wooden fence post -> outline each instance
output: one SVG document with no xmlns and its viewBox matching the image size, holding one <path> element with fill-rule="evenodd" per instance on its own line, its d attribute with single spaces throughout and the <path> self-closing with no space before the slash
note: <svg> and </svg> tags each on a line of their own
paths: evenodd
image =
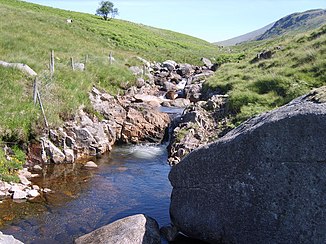
<svg viewBox="0 0 326 244">
<path fill-rule="evenodd" d="M 37 94 L 38 90 L 37 83 L 37 77 L 35 77 L 33 85 L 33 101 L 35 106 L 37 102 Z"/>
<path fill-rule="evenodd" d="M 70 60 L 71 61 L 71 65 L 73 72 L 75 70 L 74 65 L 74 61 L 72 56 Z"/>
<path fill-rule="evenodd" d="M 54 50 L 51 51 L 50 64 L 50 69 L 51 79 L 53 75 L 55 70 L 54 65 L 55 65 L 54 56 Z"/>
<path fill-rule="evenodd" d="M 112 52 L 112 50 L 109 55 L 109 59 L 110 65 L 111 65 L 113 61 Z"/>
</svg>

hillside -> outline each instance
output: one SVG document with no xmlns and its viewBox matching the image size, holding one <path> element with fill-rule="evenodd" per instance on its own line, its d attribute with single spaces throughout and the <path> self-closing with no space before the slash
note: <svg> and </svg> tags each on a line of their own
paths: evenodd
<svg viewBox="0 0 326 244">
<path fill-rule="evenodd" d="M 129 52 L 143 56 L 145 58 L 160 61 L 170 58 L 180 61 L 195 62 L 199 56 L 204 55 L 211 57 L 216 56 L 217 49 L 211 44 L 203 40 L 175 32 L 150 27 L 121 20 L 104 21 L 98 16 L 57 9 L 24 2 L 15 0 L 0 0 L 1 36 L 4 43 L 0 51 L 13 60 L 18 61 L 14 52 L 9 56 L 9 53 L 16 50 L 21 50 L 21 45 L 25 46 L 23 50 L 26 56 L 32 56 L 34 63 L 30 65 L 37 70 L 39 61 L 43 59 L 44 52 L 50 49 L 58 50 L 66 55 L 91 54 L 96 55 L 100 55 L 111 50 L 117 50 L 126 56 Z M 66 18 L 72 18 L 73 22 L 70 26 L 66 22 Z M 32 50 L 38 42 L 36 53 Z"/>
<path fill-rule="evenodd" d="M 227 40 L 214 43 L 214 44 L 222 46 L 233 46 L 238 44 L 244 42 L 255 40 L 260 36 L 266 32 L 268 30 L 275 24 L 273 23 L 270 24 L 257 30 L 247 33 L 243 35 L 238 36 Z"/>
<path fill-rule="evenodd" d="M 324 26 L 311 32 L 300 34 L 293 36 L 284 36 L 279 38 L 260 41 L 254 41 L 235 46 L 232 51 L 237 53 L 242 52 L 245 58 L 237 62 L 224 64 L 215 75 L 205 84 L 206 90 L 214 91 L 220 94 L 225 94 L 229 95 L 229 105 L 230 113 L 233 114 L 233 121 L 236 125 L 252 116 L 275 108 L 285 104 L 293 99 L 306 93 L 312 89 L 326 84 L 326 24 Z"/>
<path fill-rule="evenodd" d="M 326 24 L 326 10 L 322 9 L 318 9 L 316 10 L 309 10 L 304 12 L 291 14 L 277 21 L 272 27 L 259 37 L 258 36 L 257 40 L 263 40 L 276 37 L 281 36 L 285 34 L 298 33 L 308 31 L 319 27 Z"/>
<path fill-rule="evenodd" d="M 80 105 L 89 106 L 88 93 L 93 85 L 104 89 L 114 94 L 119 92 L 121 87 L 130 86 L 137 78 L 128 70 L 128 66 L 142 64 L 135 58 L 139 56 L 152 61 L 161 61 L 172 59 L 178 62 L 199 63 L 201 57 L 205 56 L 214 60 L 218 55 L 218 48 L 212 44 L 197 38 L 174 32 L 137 24 L 121 20 L 104 21 L 100 17 L 93 15 L 61 10 L 15 0 L 0 0 L 0 59 L 7 62 L 27 64 L 37 72 L 44 104 L 50 125 L 55 126 L 60 124 L 64 118 L 75 111 Z M 4 119 L 0 120 L 0 133 L 2 137 L 9 141 L 21 140 L 25 141 L 35 129 L 34 127 L 42 127 L 43 123 L 38 109 L 34 109 L 31 103 L 33 80 L 16 70 L 7 69 L 0 67 L 2 100 L 0 107 L 1 119 L 5 114 L 9 115 Z M 87 56 L 87 69 L 83 72 L 72 72 L 69 61 L 72 56 L 75 62 L 84 62 Z M 55 76 L 50 80 L 48 69 L 51 49 L 55 54 Z M 112 51 L 116 62 L 111 66 L 107 58 Z M 71 24 L 66 23 L 67 18 L 74 19 Z M 25 113 L 29 116 L 16 116 Z"/>
<path fill-rule="evenodd" d="M 296 13 L 291 14 L 273 23 L 262 28 L 246 34 L 223 41 L 217 42 L 214 44 L 225 46 L 232 46 L 241 43 L 256 40 L 263 40 L 280 37 L 284 35 L 293 35 L 315 29 L 320 27 L 326 23 L 326 10 L 322 9 L 318 9 L 316 10 L 309 10 L 304 12 Z"/>
</svg>

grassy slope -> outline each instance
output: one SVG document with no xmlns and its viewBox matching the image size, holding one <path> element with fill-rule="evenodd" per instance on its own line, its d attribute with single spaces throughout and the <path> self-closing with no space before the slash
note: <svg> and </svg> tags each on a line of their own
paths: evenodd
<svg viewBox="0 0 326 244">
<path fill-rule="evenodd" d="M 311 33 L 302 34 L 294 37 L 284 37 L 277 39 L 267 41 L 253 42 L 233 47 L 233 52 L 237 53 L 242 52 L 246 58 L 236 63 L 230 63 L 222 65 L 217 74 L 204 85 L 207 88 L 220 91 L 220 93 L 229 94 L 230 98 L 230 108 L 235 117 L 234 122 L 237 124 L 252 116 L 262 112 L 267 111 L 282 105 L 316 87 L 326 85 L 326 25 L 321 28 Z M 270 59 L 262 60 L 256 63 L 250 63 L 257 53 L 268 49 L 273 51 L 273 57 Z M 281 47 L 280 51 L 277 47 Z"/>
<path fill-rule="evenodd" d="M 292 35 L 312 30 L 320 27 L 326 24 L 326 10 L 322 9 L 318 9 L 314 10 L 309 10 L 304 12 L 294 13 L 278 20 L 273 26 L 256 40 L 263 40 L 271 38 L 274 38 L 285 35 Z"/>
<path fill-rule="evenodd" d="M 47 60 L 49 48 L 56 50 L 61 57 L 69 57 L 73 55 L 78 57 L 87 54 L 93 55 L 98 57 L 108 55 L 109 51 L 115 50 L 124 58 L 128 57 L 132 54 L 138 54 L 151 60 L 160 61 L 171 58 L 181 62 L 185 61 L 191 63 L 198 62 L 198 57 L 205 56 L 212 58 L 217 55 L 217 48 L 213 45 L 205 41 L 179 33 L 154 28 L 120 20 L 105 21 L 94 15 L 61 10 L 13 0 L 0 0 L 1 26 L 1 32 L 4 43 L 2 48 L 6 55 L 16 61 L 18 57 L 23 60 L 27 57 L 27 61 L 35 61 L 30 65 L 37 69 L 43 68 L 40 63 L 41 60 Z M 72 25 L 67 25 L 65 20 L 71 17 L 74 21 Z M 13 50 L 13 54 L 9 55 Z M 20 49 L 20 53 L 16 52 Z M 18 55 L 23 54 L 23 57 Z"/>
<path fill-rule="evenodd" d="M 49 122 L 53 126 L 59 125 L 66 115 L 73 112 L 82 104 L 89 106 L 87 93 L 94 83 L 112 93 L 118 93 L 121 83 L 130 84 L 136 79 L 125 66 L 139 64 L 135 57 L 140 56 L 149 60 L 162 61 L 170 58 L 180 62 L 199 63 L 202 56 L 213 58 L 218 56 L 218 48 L 208 42 L 182 34 L 118 20 L 105 21 L 94 15 L 61 10 L 14 0 L 0 0 L 0 60 L 23 63 L 27 64 L 37 72 L 42 83 L 41 90 Z M 0 111 L 5 111 L 0 117 L 9 113 L 12 119 L 7 120 L 0 119 L 0 131 L 9 128 L 13 128 L 9 137 L 13 140 L 26 140 L 31 130 L 41 124 L 42 120 L 37 109 L 31 108 L 26 109 L 21 104 L 31 105 L 32 90 L 31 86 L 33 81 L 29 78 L 14 70 L 6 70 L 0 67 L 0 74 L 5 73 L 1 79 L 1 85 L 6 88 L 2 93 L 9 98 L 2 102 Z M 83 62 L 87 54 L 88 56 L 87 68 L 85 72 L 72 72 L 69 66 L 70 57 L 74 57 L 75 62 Z M 48 71 L 49 55 L 52 48 L 55 52 L 56 70 L 54 79 L 50 81 Z M 113 65 L 109 65 L 108 56 L 111 50 L 117 62 Z M 14 85 L 12 95 L 5 85 L 7 81 Z M 9 100 L 14 111 L 10 112 L 6 110 Z M 16 127 L 19 123 L 26 125 L 22 131 Z M 73 24 L 66 24 L 67 18 L 73 18 Z M 13 115 L 23 113 L 29 114 L 19 117 Z"/>
</svg>

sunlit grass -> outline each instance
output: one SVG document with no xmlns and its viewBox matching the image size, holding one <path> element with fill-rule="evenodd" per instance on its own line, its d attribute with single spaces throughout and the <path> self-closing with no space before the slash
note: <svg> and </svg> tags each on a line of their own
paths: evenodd
<svg viewBox="0 0 326 244">
<path fill-rule="evenodd" d="M 306 93 L 313 88 L 326 85 L 326 37 L 325 32 L 326 26 L 325 26 L 311 33 L 302 34 L 292 37 L 282 37 L 278 39 L 265 41 L 247 43 L 239 46 L 233 47 L 233 52 L 240 52 L 244 53 L 245 58 L 237 62 L 230 63 L 223 65 L 216 74 L 205 84 L 205 88 L 215 89 L 221 93 L 229 95 L 231 113 L 234 114 L 234 123 L 238 124 L 254 115 L 267 111 L 285 104 L 295 98 Z M 249 63 L 256 55 L 256 54 L 264 50 L 272 50 L 273 54 L 272 58 L 254 63 Z"/>
</svg>

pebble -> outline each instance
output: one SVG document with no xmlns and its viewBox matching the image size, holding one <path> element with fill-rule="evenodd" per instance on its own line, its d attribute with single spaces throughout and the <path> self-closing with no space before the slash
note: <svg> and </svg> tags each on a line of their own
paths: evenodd
<svg viewBox="0 0 326 244">
<path fill-rule="evenodd" d="M 25 191 L 17 190 L 19 191 L 15 191 L 13 195 L 13 200 L 15 200 L 26 199 L 27 197 L 27 193 Z"/>
<path fill-rule="evenodd" d="M 42 167 L 39 165 L 34 165 L 33 170 L 36 171 L 42 171 Z"/>
<path fill-rule="evenodd" d="M 37 185 L 33 185 L 32 188 L 33 189 L 38 191 L 39 189 L 40 191 L 40 187 Z"/>
<path fill-rule="evenodd" d="M 44 188 L 43 191 L 44 193 L 48 193 L 51 192 L 51 189 L 47 188 Z"/>
<path fill-rule="evenodd" d="M 20 182 L 24 185 L 27 186 L 31 184 L 31 183 L 25 176 L 21 175 L 19 175 Z"/>
<path fill-rule="evenodd" d="M 35 197 L 39 196 L 40 195 L 38 191 L 36 190 L 32 190 L 28 191 L 27 195 L 30 197 L 34 198 Z"/>
<path fill-rule="evenodd" d="M 91 168 L 98 168 L 98 166 L 92 161 L 87 162 L 84 166 L 84 167 Z"/>
</svg>

